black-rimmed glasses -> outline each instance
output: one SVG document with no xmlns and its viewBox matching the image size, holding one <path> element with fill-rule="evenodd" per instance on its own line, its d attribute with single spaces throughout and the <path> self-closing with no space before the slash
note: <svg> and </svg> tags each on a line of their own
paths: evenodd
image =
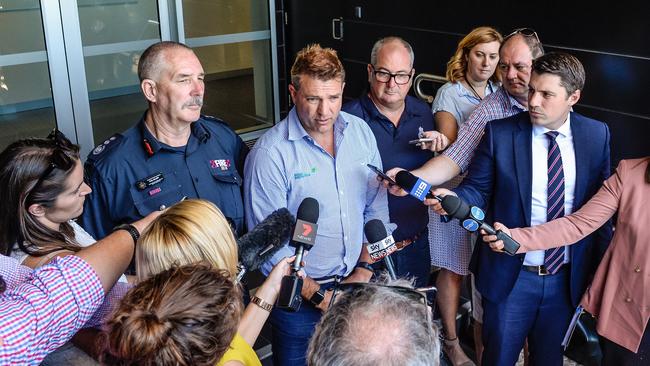
<svg viewBox="0 0 650 366">
<path fill-rule="evenodd" d="M 435 297 L 438 289 L 434 286 L 419 288 L 412 288 L 400 286 L 394 286 L 375 283 L 353 282 L 355 283 L 342 283 L 338 285 L 338 290 L 342 292 L 350 292 L 352 296 L 356 296 L 355 292 L 360 291 L 370 286 L 386 288 L 396 292 L 412 300 L 420 303 L 425 306 L 426 310 L 427 318 L 428 323 L 432 324 L 435 302 Z"/>
<path fill-rule="evenodd" d="M 50 157 L 50 161 L 48 166 L 39 177 L 28 196 L 37 189 L 50 174 L 56 169 L 60 169 L 66 171 L 70 169 L 74 164 L 73 159 L 66 154 L 64 150 L 72 145 L 65 135 L 55 128 L 47 137 L 48 140 L 52 140 L 55 145 Z"/>
<path fill-rule="evenodd" d="M 374 74 L 375 80 L 379 82 L 386 83 L 390 82 L 390 79 L 393 78 L 396 84 L 401 85 L 407 84 L 410 80 L 412 76 L 411 73 L 395 73 L 395 74 L 380 70 L 376 70 L 375 66 L 371 65 L 373 74 Z"/>
</svg>

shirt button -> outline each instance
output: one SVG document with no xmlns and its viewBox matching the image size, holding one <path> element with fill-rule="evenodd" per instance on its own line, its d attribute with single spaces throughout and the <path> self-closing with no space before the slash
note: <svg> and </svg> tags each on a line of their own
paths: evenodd
<svg viewBox="0 0 650 366">
<path fill-rule="evenodd" d="M 162 204 L 161 206 L 160 204 L 159 210 L 162 211 L 166 209 L 166 205 Z"/>
<path fill-rule="evenodd" d="M 636 273 L 640 273 L 641 271 L 640 267 L 637 266 L 634 270 Z"/>
<path fill-rule="evenodd" d="M 341 189 L 340 194 L 341 195 L 345 194 L 344 193 Z"/>
<path fill-rule="evenodd" d="M 628 297 L 628 298 L 625 299 L 625 302 L 629 303 L 632 302 L 632 299 Z"/>
<path fill-rule="evenodd" d="M 345 218 L 346 216 L 345 212 L 344 214 L 343 212 L 342 217 Z"/>
<path fill-rule="evenodd" d="M 348 240 L 348 236 L 344 236 L 344 240 Z"/>
</svg>

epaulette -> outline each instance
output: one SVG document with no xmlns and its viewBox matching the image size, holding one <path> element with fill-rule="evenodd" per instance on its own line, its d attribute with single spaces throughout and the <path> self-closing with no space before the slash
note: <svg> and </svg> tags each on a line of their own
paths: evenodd
<svg viewBox="0 0 650 366">
<path fill-rule="evenodd" d="M 226 125 L 226 126 L 230 127 L 228 123 L 221 119 L 217 117 L 206 115 L 201 115 L 201 119 L 205 120 L 206 121 L 215 122 Z"/>
<path fill-rule="evenodd" d="M 108 151 L 112 150 L 114 147 L 119 145 L 124 138 L 123 134 L 117 133 L 107 139 L 102 143 L 96 146 L 91 152 L 88 157 L 88 160 L 96 161 L 100 160 L 107 155 Z"/>
</svg>

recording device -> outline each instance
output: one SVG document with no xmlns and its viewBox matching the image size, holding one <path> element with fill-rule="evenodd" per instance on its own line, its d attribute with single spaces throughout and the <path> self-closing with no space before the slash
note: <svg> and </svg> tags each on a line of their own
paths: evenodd
<svg viewBox="0 0 650 366">
<path fill-rule="evenodd" d="M 462 227 L 468 231 L 473 232 L 482 229 L 491 235 L 496 235 L 498 240 L 502 240 L 504 244 L 504 251 L 511 256 L 515 254 L 520 246 L 514 239 L 500 230 L 496 230 L 491 226 L 483 221 L 485 218 L 485 213 L 479 208 L 475 206 L 470 206 L 459 198 L 452 195 L 447 195 L 441 201 L 442 206 L 449 216 L 458 219 Z"/>
<path fill-rule="evenodd" d="M 286 208 L 282 208 L 273 212 L 246 234 L 240 237 L 237 241 L 239 256 L 239 262 L 237 280 L 240 281 L 247 271 L 253 271 L 257 269 L 266 261 L 279 251 L 289 239 L 294 221 L 293 215 Z"/>
<path fill-rule="evenodd" d="M 367 164 L 367 167 L 371 169 L 374 172 L 380 177 L 384 180 L 388 181 L 390 184 L 394 185 L 398 184 L 392 178 L 387 175 L 382 171 L 375 166 L 371 164 Z"/>
<path fill-rule="evenodd" d="M 392 235 L 388 235 L 384 225 L 381 220 L 374 219 L 367 222 L 364 227 L 364 232 L 369 244 L 365 245 L 373 262 L 376 262 L 383 259 L 391 279 L 396 279 L 396 275 L 393 263 L 389 255 L 396 251 L 397 249 Z"/>
<path fill-rule="evenodd" d="M 427 198 L 435 198 L 442 202 L 442 198 L 438 196 L 434 196 L 431 192 L 432 188 L 430 184 L 423 180 L 417 177 L 408 171 L 402 170 L 397 173 L 395 179 L 398 185 L 406 191 L 412 196 L 416 198 L 421 201 L 423 201 Z"/>
<path fill-rule="evenodd" d="M 397 173 L 395 178 L 398 185 L 412 196 L 423 202 L 427 198 L 434 198 L 441 202 L 443 198 L 432 194 L 432 188 L 430 184 L 414 175 L 408 171 L 402 170 Z M 446 223 L 450 221 L 449 217 L 445 215 L 441 215 L 441 221 Z"/>
<path fill-rule="evenodd" d="M 418 145 L 425 142 L 432 142 L 433 140 L 433 138 L 418 138 L 420 139 L 411 140 L 407 143 L 412 144 Z"/>
<path fill-rule="evenodd" d="M 294 311 L 298 311 L 302 303 L 301 291 L 303 284 L 303 279 L 298 276 L 298 272 L 301 268 L 301 263 L 305 250 L 310 250 L 314 244 L 317 232 L 317 224 L 319 213 L 319 205 L 317 200 L 308 196 L 301 203 L 298 209 L 294 231 L 290 241 L 289 245 L 295 248 L 295 260 L 292 265 L 292 273 L 283 277 L 280 290 L 276 304 L 277 307 L 285 310 Z"/>
</svg>

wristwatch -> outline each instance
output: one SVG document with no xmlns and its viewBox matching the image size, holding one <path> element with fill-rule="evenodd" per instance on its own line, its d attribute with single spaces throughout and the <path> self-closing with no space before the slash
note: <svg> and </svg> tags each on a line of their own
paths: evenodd
<svg viewBox="0 0 650 366">
<path fill-rule="evenodd" d="M 324 291 L 321 289 L 320 289 L 317 291 L 310 297 L 309 301 L 315 306 L 317 306 L 324 300 L 325 296 Z"/>
<path fill-rule="evenodd" d="M 137 243 L 138 239 L 139 239 L 140 235 L 139 231 L 131 224 L 125 223 L 114 227 L 113 231 L 122 230 L 126 230 L 131 236 L 134 242 L 134 244 Z"/>
</svg>

